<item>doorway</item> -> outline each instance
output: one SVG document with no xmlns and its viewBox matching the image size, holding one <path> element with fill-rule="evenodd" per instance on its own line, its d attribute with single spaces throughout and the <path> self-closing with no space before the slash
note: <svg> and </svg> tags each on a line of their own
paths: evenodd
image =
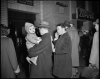
<svg viewBox="0 0 100 79">
<path fill-rule="evenodd" d="M 10 28 L 10 32 L 9 37 L 11 37 L 14 43 L 15 48 L 18 62 L 20 66 L 22 71 L 25 72 L 26 76 L 28 77 L 29 72 L 27 71 L 29 71 L 28 67 L 29 69 L 28 65 L 29 65 L 26 59 L 26 58 L 28 54 L 26 47 L 25 34 L 23 34 L 23 30 L 25 23 L 25 22 L 29 22 L 33 24 L 34 24 L 34 22 L 36 19 L 36 14 L 22 11 L 16 10 L 8 9 L 8 27 Z"/>
</svg>

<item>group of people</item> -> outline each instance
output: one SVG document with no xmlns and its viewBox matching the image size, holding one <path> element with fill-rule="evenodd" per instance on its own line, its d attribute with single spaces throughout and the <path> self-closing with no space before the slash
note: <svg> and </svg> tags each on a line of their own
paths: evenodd
<svg viewBox="0 0 100 79">
<path fill-rule="evenodd" d="M 53 78 L 54 76 L 58 78 L 73 78 L 78 73 L 79 61 L 79 48 L 80 37 L 79 37 L 77 29 L 75 28 L 73 23 L 68 21 L 66 21 L 63 23 L 58 24 L 56 27 L 56 31 L 54 35 L 55 36 L 50 35 L 50 26 L 48 22 L 44 21 L 42 21 L 38 27 L 41 35 L 41 37 L 38 37 L 35 32 L 35 28 L 36 28 L 32 23 L 26 22 L 25 25 L 25 30 L 27 33 L 26 38 L 25 36 L 27 51 L 28 51 L 28 55 L 26 58 L 26 59 L 29 63 L 29 78 Z M 5 36 L 10 33 L 9 32 L 7 28 L 8 27 L 3 27 L 3 25 L 0 26 L 2 26 L 1 29 L 1 64 L 2 70 L 1 74 L 2 78 L 15 78 L 18 73 L 20 72 L 20 68 L 18 64 L 16 55 L 13 43 L 11 39 Z M 96 56 L 94 57 L 94 51 L 99 49 L 97 45 L 98 43 L 98 30 L 97 31 L 94 35 L 93 45 L 92 48 L 90 60 L 91 65 L 88 66 L 95 65 L 98 67 L 97 65 L 98 61 L 94 60 L 93 58 L 95 58 L 96 59 L 99 53 L 98 51 L 96 52 Z M 97 30 L 99 27 L 97 22 L 94 23 L 94 24 Z M 93 63 L 96 62 L 97 62 L 97 63 Z M 96 48 L 95 46 L 96 44 Z"/>
<path fill-rule="evenodd" d="M 30 64 L 29 70 L 30 72 L 30 78 L 53 78 L 53 74 L 55 77 L 64 78 L 70 78 L 74 76 L 78 73 L 79 60 L 78 45 L 79 47 L 79 38 L 78 33 L 76 29 L 71 22 L 66 21 L 63 23 L 58 24 L 56 28 L 57 32 L 56 32 L 54 37 L 51 36 L 49 32 L 50 26 L 48 22 L 44 21 L 43 20 L 40 24 L 39 29 L 40 33 L 42 36 L 41 38 L 37 36 L 36 37 L 35 30 L 36 27 L 31 23 L 26 22 L 25 25 L 25 29 L 27 33 L 26 38 L 25 36 L 26 41 L 26 45 L 28 53 L 28 56 L 26 58 L 27 60 Z M 54 60 L 52 60 L 52 55 L 54 55 Z"/>
</svg>

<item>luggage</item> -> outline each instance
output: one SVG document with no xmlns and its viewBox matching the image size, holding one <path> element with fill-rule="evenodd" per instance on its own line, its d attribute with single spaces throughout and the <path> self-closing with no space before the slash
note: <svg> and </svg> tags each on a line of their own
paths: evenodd
<svg viewBox="0 0 100 79">
<path fill-rule="evenodd" d="M 93 67 L 84 67 L 84 69 L 83 69 L 81 74 L 81 78 L 92 79 L 99 79 L 99 70 L 97 68 Z"/>
</svg>

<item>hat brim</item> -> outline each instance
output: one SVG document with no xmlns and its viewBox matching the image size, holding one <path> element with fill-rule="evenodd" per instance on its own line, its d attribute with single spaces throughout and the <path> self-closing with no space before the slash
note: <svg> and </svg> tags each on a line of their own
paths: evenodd
<svg viewBox="0 0 100 79">
<path fill-rule="evenodd" d="M 50 28 L 49 25 L 40 25 L 37 27 L 42 28 Z"/>
</svg>

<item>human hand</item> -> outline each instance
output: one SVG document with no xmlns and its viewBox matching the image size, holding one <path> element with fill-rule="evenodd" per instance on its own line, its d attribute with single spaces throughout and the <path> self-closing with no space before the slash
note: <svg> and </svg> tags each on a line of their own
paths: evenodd
<svg viewBox="0 0 100 79">
<path fill-rule="evenodd" d="M 55 48 L 53 48 L 53 52 L 55 52 Z"/>
<path fill-rule="evenodd" d="M 37 41 L 38 45 L 41 40 L 42 42 L 42 40 L 39 36 Z"/>
<path fill-rule="evenodd" d="M 55 36 L 57 39 L 59 36 L 59 35 L 56 31 Z"/>
<path fill-rule="evenodd" d="M 26 58 L 29 64 L 30 63 L 31 65 L 31 59 L 28 57 L 26 57 Z"/>
<path fill-rule="evenodd" d="M 17 76 L 20 71 L 19 65 L 18 65 L 16 70 L 14 72 Z"/>
<path fill-rule="evenodd" d="M 57 40 L 59 36 L 59 35 L 56 31 L 54 40 Z"/>
<path fill-rule="evenodd" d="M 31 62 L 35 64 L 36 66 L 37 64 L 37 60 L 38 56 L 34 57 L 32 57 L 31 60 Z"/>
</svg>

